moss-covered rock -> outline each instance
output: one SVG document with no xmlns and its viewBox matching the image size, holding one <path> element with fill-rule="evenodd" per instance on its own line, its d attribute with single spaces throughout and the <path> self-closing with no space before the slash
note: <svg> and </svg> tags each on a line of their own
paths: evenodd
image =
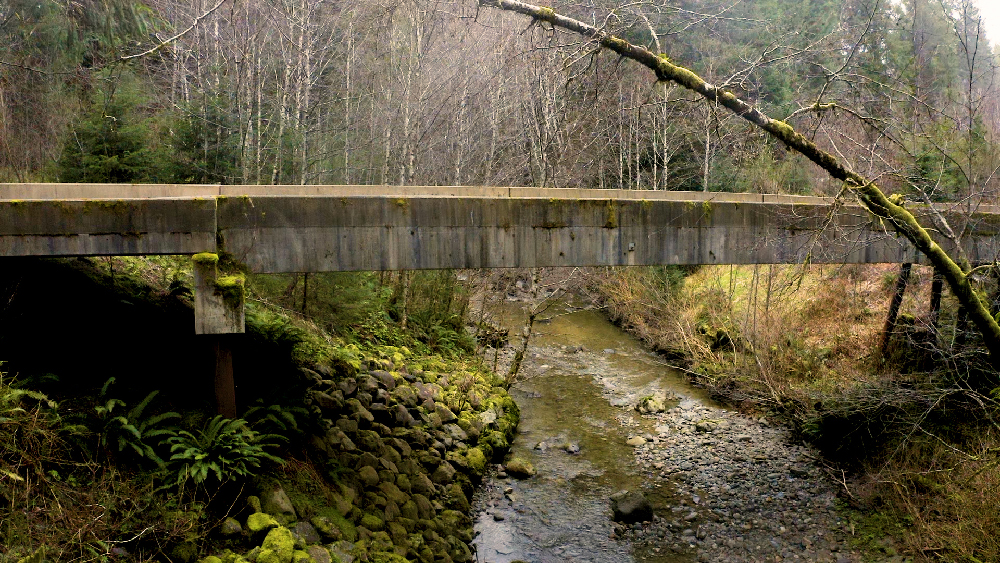
<svg viewBox="0 0 1000 563">
<path fill-rule="evenodd" d="M 508 461 L 505 466 L 506 472 L 512 476 L 523 479 L 534 476 L 536 472 L 532 464 L 522 458 L 516 457 Z"/>
<path fill-rule="evenodd" d="M 360 526 L 372 531 L 380 531 L 384 529 L 384 521 L 380 518 L 372 514 L 365 514 L 361 519 Z"/>
<path fill-rule="evenodd" d="M 270 531 L 264 539 L 257 557 L 257 563 L 291 563 L 295 550 L 295 539 L 290 530 L 284 527 L 278 527 Z"/>
<path fill-rule="evenodd" d="M 261 512 L 257 512 L 250 515 L 247 520 L 247 528 L 251 534 L 259 534 L 281 526 L 279 523 L 274 517 L 269 514 Z"/>
<path fill-rule="evenodd" d="M 485 471 L 487 460 L 483 450 L 479 447 L 473 447 L 466 451 L 465 455 L 467 466 L 474 475 L 481 478 Z"/>
<path fill-rule="evenodd" d="M 291 500 L 283 488 L 279 485 L 274 485 L 263 492 L 261 500 L 263 512 L 270 514 L 280 523 L 284 525 L 295 521 L 297 517 L 295 509 Z"/>
<path fill-rule="evenodd" d="M 375 487 L 380 481 L 379 475 L 375 468 L 370 466 L 363 466 L 358 472 L 359 479 L 368 487 Z"/>
</svg>

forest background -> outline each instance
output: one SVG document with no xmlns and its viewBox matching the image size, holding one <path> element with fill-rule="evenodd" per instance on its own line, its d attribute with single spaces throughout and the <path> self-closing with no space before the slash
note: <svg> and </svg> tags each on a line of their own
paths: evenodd
<svg viewBox="0 0 1000 563">
<path fill-rule="evenodd" d="M 577 36 L 529 19 L 469 2 L 250 0 L 26 2 L 0 2 L 0 181 L 274 184 L 516 185 L 837 195 L 843 185 L 766 134 L 720 108 Z M 616 276 L 603 293 L 614 316 L 655 345 L 681 350 L 703 382 L 739 401 L 790 413 L 804 434 L 819 441 L 869 434 L 866 481 L 845 485 L 849 499 L 880 511 L 872 538 L 902 529 L 912 552 L 977 557 L 1000 554 L 996 451 L 990 395 L 963 385 L 957 374 L 983 351 L 965 346 L 958 313 L 946 314 L 946 333 L 918 342 L 937 363 L 913 365 L 871 363 L 876 330 L 861 338 L 836 339 L 860 314 L 872 328 L 882 321 L 872 304 L 895 283 L 894 271 L 822 270 L 805 284 L 845 317 L 831 318 L 825 338 L 797 339 L 794 316 L 771 303 L 772 293 L 801 319 L 826 318 L 788 288 L 802 288 L 802 275 L 773 269 L 688 276 L 688 295 L 677 292 L 676 272 Z M 644 45 L 790 124 L 865 177 L 908 200 L 951 204 L 969 211 L 995 202 L 1000 155 L 1000 93 L 996 84 L 998 59 L 973 0 L 678 0 L 667 3 L 561 3 L 552 8 Z M 946 406 L 975 423 L 949 433 L 922 423 Z M 653 330 L 637 306 L 687 324 Z M 720 294 L 727 298 L 714 317 L 704 311 Z M 923 297 L 932 276 L 924 272 Z"/>
</svg>

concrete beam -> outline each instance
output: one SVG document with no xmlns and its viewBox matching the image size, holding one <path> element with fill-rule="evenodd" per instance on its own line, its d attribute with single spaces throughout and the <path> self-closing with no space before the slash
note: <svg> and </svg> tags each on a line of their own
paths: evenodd
<svg viewBox="0 0 1000 563">
<path fill-rule="evenodd" d="M 65 200 L 0 200 L 0 256 L 80 256 L 113 255 L 190 254 L 216 249 L 216 198 L 204 198 Z"/>
<path fill-rule="evenodd" d="M 859 206 L 844 206 L 831 216 L 831 205 L 821 198 L 763 197 L 758 194 L 717 194 L 718 199 L 679 199 L 686 194 L 675 193 L 656 199 L 497 198 L 493 197 L 259 196 L 220 198 L 218 226 L 225 249 L 256 272 L 320 272 L 324 271 L 681 264 L 819 263 L 887 263 L 920 262 L 922 258 L 905 239 L 898 238 Z M 975 259 L 991 260 L 1000 250 L 996 236 L 999 216 L 980 212 L 970 217 L 966 248 Z M 917 209 L 918 216 L 929 212 Z"/>
</svg>

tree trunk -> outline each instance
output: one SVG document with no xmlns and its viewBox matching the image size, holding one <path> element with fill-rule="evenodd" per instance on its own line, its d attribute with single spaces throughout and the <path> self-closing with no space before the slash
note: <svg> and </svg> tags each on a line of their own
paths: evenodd
<svg viewBox="0 0 1000 563">
<path fill-rule="evenodd" d="M 591 25 L 558 14 L 550 8 L 537 6 L 514 0 L 479 0 L 482 5 L 519 13 L 581 35 L 625 58 L 631 59 L 651 69 L 659 80 L 675 82 L 757 126 L 818 165 L 855 195 L 861 205 L 874 215 L 884 220 L 893 230 L 907 239 L 939 269 L 961 305 L 967 309 L 970 318 L 982 335 L 994 365 L 1000 365 L 1000 326 L 989 313 L 988 308 L 978 297 L 969 279 L 967 265 L 961 266 L 943 250 L 910 212 L 887 197 L 875 183 L 855 172 L 783 121 L 772 119 L 753 106 L 731 93 L 706 82 L 691 70 L 673 64 L 666 55 L 659 55 Z"/>
<path fill-rule="evenodd" d="M 885 358 L 895 327 L 898 314 L 905 292 L 911 272 L 912 263 L 905 263 L 900 266 L 900 271 L 898 275 L 895 288 L 891 301 L 883 332 L 880 350 L 881 356 Z"/>
</svg>

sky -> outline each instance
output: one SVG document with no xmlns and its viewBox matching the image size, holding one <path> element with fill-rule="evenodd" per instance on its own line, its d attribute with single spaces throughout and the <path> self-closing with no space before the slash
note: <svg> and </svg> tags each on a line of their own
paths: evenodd
<svg viewBox="0 0 1000 563">
<path fill-rule="evenodd" d="M 976 0 L 986 27 L 988 36 L 992 44 L 997 45 L 1000 41 L 1000 0 Z"/>
</svg>

